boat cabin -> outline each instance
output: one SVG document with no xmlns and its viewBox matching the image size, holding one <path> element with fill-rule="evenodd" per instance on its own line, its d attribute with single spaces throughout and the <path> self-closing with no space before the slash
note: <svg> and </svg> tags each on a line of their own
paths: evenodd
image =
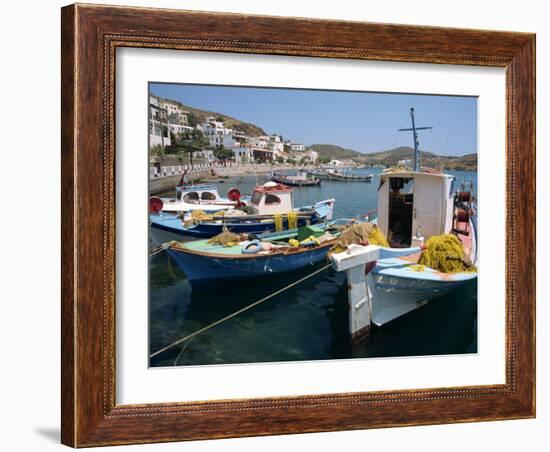
<svg viewBox="0 0 550 452">
<path fill-rule="evenodd" d="M 190 204 L 197 204 L 214 202 L 223 200 L 220 196 L 216 186 L 214 185 L 208 185 L 185 186 L 180 186 L 176 188 L 177 192 L 176 199 Z"/>
<path fill-rule="evenodd" d="M 454 198 L 454 176 L 441 173 L 408 171 L 397 171 L 385 172 L 380 175 L 380 184 L 378 188 L 378 226 L 386 236 L 391 247 L 406 247 L 415 246 L 433 236 L 451 232 L 453 228 Z"/>
<path fill-rule="evenodd" d="M 256 187 L 252 195 L 249 206 L 252 213 L 258 215 L 271 215 L 279 213 L 287 213 L 293 211 L 292 189 L 287 186 L 273 182 L 268 182 L 263 185 Z"/>
</svg>

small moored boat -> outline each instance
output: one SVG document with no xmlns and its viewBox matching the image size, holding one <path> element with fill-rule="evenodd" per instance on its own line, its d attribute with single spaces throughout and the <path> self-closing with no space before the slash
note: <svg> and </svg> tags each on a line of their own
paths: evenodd
<svg viewBox="0 0 550 452">
<path fill-rule="evenodd" d="M 212 240 L 202 240 L 187 242 L 172 242 L 166 249 L 169 255 L 184 272 L 192 285 L 214 281 L 218 282 L 223 281 L 272 275 L 289 272 L 321 262 L 326 259 L 328 252 L 337 239 L 339 232 L 335 230 L 331 231 L 330 226 L 321 225 L 274 233 L 264 234 L 253 240 L 244 240 L 224 245 Z"/>
<path fill-rule="evenodd" d="M 313 186 L 320 185 L 321 180 L 314 176 L 310 177 L 306 171 L 300 171 L 295 175 L 286 175 L 280 174 L 273 172 L 271 178 L 272 181 L 290 186 Z"/>
<path fill-rule="evenodd" d="M 168 213 L 174 213 L 189 212 L 195 210 L 201 210 L 205 212 L 218 212 L 236 207 L 244 204 L 239 190 L 235 188 L 230 188 L 226 198 L 221 197 L 216 186 L 211 184 L 202 184 L 200 185 L 183 185 L 176 187 L 176 198 L 162 198 L 152 197 L 150 203 L 153 211 L 162 211 Z"/>
<path fill-rule="evenodd" d="M 236 233 L 260 233 L 280 231 L 310 224 L 315 224 L 332 219 L 335 200 L 330 198 L 312 205 L 298 208 L 293 208 L 292 188 L 272 182 L 268 182 L 262 186 L 256 187 L 245 211 L 238 209 L 234 209 L 209 215 L 199 214 L 199 212 L 191 213 L 181 217 L 158 212 L 150 214 L 150 231 L 153 242 L 160 244 L 173 240 L 180 241 L 186 236 L 206 238 L 212 237 L 226 230 Z"/>
</svg>

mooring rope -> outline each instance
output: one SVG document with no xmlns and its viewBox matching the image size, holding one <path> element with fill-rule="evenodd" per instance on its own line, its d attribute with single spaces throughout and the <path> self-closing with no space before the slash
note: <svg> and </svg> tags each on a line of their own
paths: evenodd
<svg viewBox="0 0 550 452">
<path fill-rule="evenodd" d="M 165 250 L 166 248 L 162 246 L 160 246 L 151 251 L 150 257 L 152 257 L 161 252 Z"/>
<path fill-rule="evenodd" d="M 286 286 L 239 310 L 200 329 L 174 342 L 151 354 L 149 357 L 152 358 L 184 342 L 216 326 L 260 304 L 291 288 L 325 270 L 331 266 L 331 264 L 327 264 L 321 268 Z"/>
</svg>

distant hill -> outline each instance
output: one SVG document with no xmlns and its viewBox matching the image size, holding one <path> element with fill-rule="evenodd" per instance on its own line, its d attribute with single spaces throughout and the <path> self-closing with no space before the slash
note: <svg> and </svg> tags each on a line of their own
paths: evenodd
<svg viewBox="0 0 550 452">
<path fill-rule="evenodd" d="M 348 149 L 333 145 L 321 144 L 310 145 L 309 148 L 318 152 L 320 157 L 335 159 L 350 159 L 368 165 L 373 165 L 396 166 L 400 160 L 413 159 L 414 150 L 410 147 L 404 146 L 388 150 L 370 153 L 361 153 L 352 149 Z M 459 156 L 448 156 L 438 155 L 432 152 L 420 151 L 420 158 L 421 166 L 451 170 L 456 170 L 473 171 L 477 170 L 477 154 L 475 153 Z"/>
<path fill-rule="evenodd" d="M 339 159 L 357 159 L 365 155 L 357 151 L 351 149 L 347 149 L 336 145 L 328 144 L 314 144 L 309 146 L 308 145 L 308 149 L 318 152 L 320 158 Z"/>
<path fill-rule="evenodd" d="M 191 114 L 190 116 L 195 116 L 197 123 L 203 122 L 207 117 L 212 116 L 216 118 L 220 118 L 226 123 L 226 127 L 241 131 L 250 136 L 268 135 L 261 127 L 240 120 L 221 113 L 199 109 L 171 99 L 165 99 L 180 106 Z"/>
</svg>

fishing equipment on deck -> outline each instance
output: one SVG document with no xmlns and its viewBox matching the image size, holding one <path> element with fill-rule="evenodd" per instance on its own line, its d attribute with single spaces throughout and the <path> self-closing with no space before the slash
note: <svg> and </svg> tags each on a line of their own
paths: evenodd
<svg viewBox="0 0 550 452">
<path fill-rule="evenodd" d="M 289 212 L 288 215 L 288 229 L 295 229 L 297 228 L 298 220 L 297 213 L 295 212 Z"/>
<path fill-rule="evenodd" d="M 263 250 L 262 244 L 259 239 L 258 241 L 257 239 L 250 242 L 242 247 L 242 254 L 255 254 Z"/>
<path fill-rule="evenodd" d="M 282 231 L 283 229 L 283 222 L 282 215 L 279 213 L 274 214 L 275 231 L 278 232 Z"/>
<path fill-rule="evenodd" d="M 226 230 L 219 234 L 211 238 L 208 242 L 208 243 L 213 244 L 219 244 L 225 246 L 231 246 L 228 244 L 233 244 L 238 242 L 240 238 L 239 235 L 236 234 Z"/>
<path fill-rule="evenodd" d="M 300 244 L 298 240 L 294 239 L 290 239 L 288 242 L 288 243 L 290 246 L 291 247 L 299 247 Z"/>
<path fill-rule="evenodd" d="M 337 243 L 333 246 L 332 251 L 338 253 L 346 250 L 349 245 L 354 244 L 361 244 L 367 242 L 373 245 L 378 245 L 384 247 L 389 247 L 389 245 L 381 230 L 374 224 L 366 222 L 361 223 L 356 223 L 351 225 L 343 231 Z"/>
<path fill-rule="evenodd" d="M 298 229 L 297 238 L 298 241 L 301 242 L 312 237 L 315 238 L 322 236 L 325 232 L 323 228 L 315 225 L 310 225 L 306 226 L 303 226 Z"/>
<path fill-rule="evenodd" d="M 462 243 L 454 234 L 441 234 L 443 235 L 433 236 L 428 239 L 425 244 L 425 249 L 421 254 L 417 264 L 426 266 L 443 273 L 476 272 L 476 268 L 468 258 L 465 253 Z"/>
</svg>

